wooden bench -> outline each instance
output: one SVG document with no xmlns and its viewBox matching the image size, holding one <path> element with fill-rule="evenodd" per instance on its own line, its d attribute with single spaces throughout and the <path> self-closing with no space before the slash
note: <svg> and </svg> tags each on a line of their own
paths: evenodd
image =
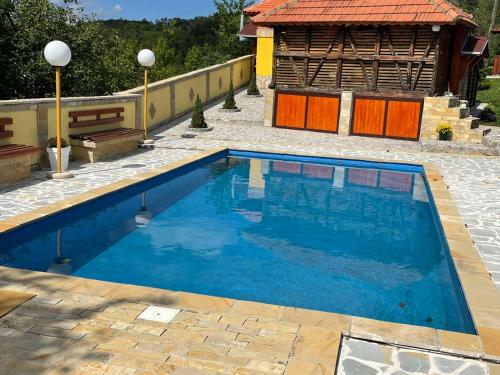
<svg viewBox="0 0 500 375">
<path fill-rule="evenodd" d="M 0 183 L 8 183 L 18 181 L 29 177 L 32 169 L 32 165 L 39 164 L 39 155 L 41 148 L 37 146 L 24 145 L 20 144 L 7 144 L 3 145 L 0 145 Z M 6 130 L 5 126 L 13 124 L 13 118 L 0 118 L 0 137 L 1 139 L 13 137 L 14 134 L 12 130 Z"/>
<path fill-rule="evenodd" d="M 142 139 L 143 134 L 142 130 L 126 128 L 114 128 L 86 133 L 70 135 L 70 140 L 72 148 L 72 156 L 73 160 L 77 160 L 94 163 L 105 158 L 127 153 L 137 149 L 137 144 L 138 140 Z M 112 124 L 124 121 L 124 107 L 118 107 L 114 108 L 108 108 L 70 112 L 69 117 L 73 119 L 69 124 L 69 128 L 95 127 L 95 126 Z"/>
</svg>

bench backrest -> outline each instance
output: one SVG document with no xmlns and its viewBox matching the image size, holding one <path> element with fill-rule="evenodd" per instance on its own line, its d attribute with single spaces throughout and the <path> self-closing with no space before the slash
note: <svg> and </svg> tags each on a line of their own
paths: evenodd
<svg viewBox="0 0 500 375">
<path fill-rule="evenodd" d="M 77 128 L 108 124 L 124 121 L 124 115 L 123 117 L 124 107 L 116 107 L 114 108 L 108 108 L 69 112 L 69 117 L 73 118 L 69 125 L 70 128 Z M 105 115 L 113 114 L 115 115 L 111 117 L 107 116 L 103 118 L 100 116 Z M 81 117 L 94 117 L 91 119 L 81 119 Z"/>
<path fill-rule="evenodd" d="M 13 119 L 11 118 L 0 118 L 0 139 L 4 138 L 8 138 L 13 137 L 13 131 L 11 130 L 6 130 L 5 127 L 7 125 L 12 125 L 13 123 Z"/>
</svg>

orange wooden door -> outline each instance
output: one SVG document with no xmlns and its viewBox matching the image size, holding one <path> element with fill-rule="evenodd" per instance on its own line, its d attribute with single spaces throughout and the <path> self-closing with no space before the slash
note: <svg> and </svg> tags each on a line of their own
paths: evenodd
<svg viewBox="0 0 500 375">
<path fill-rule="evenodd" d="M 298 128 L 302 129 L 305 128 L 305 118 L 307 97 L 303 95 L 294 95 L 279 93 L 278 92 L 276 100 L 277 100 L 275 118 L 275 126 L 279 127 Z"/>
<path fill-rule="evenodd" d="M 409 101 L 389 100 L 387 110 L 386 127 L 385 136 L 410 139 L 417 139 L 420 125 L 420 116 L 422 103 L 419 101 Z"/>
<path fill-rule="evenodd" d="M 337 97 L 319 97 L 311 96 L 308 98 L 307 121 L 307 129 L 331 132 L 337 132 L 338 128 L 339 115 L 340 99 Z"/>
<path fill-rule="evenodd" d="M 354 116 L 352 130 L 352 134 L 365 135 L 383 135 L 385 114 L 386 100 L 384 99 L 374 99 L 356 98 L 354 102 Z"/>
<path fill-rule="evenodd" d="M 492 74 L 500 74 L 500 55 L 496 55 L 498 56 L 495 56 L 494 61 Z"/>
</svg>

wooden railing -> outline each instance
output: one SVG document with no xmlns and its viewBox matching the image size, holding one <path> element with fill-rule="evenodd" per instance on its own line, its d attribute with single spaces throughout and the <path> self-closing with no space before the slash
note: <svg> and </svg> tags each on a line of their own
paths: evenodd
<svg viewBox="0 0 500 375">
<path fill-rule="evenodd" d="M 73 118 L 69 125 L 70 128 L 76 128 L 85 127 L 115 123 L 124 121 L 124 116 L 121 114 L 125 111 L 123 107 L 117 107 L 113 108 L 109 108 L 97 109 L 81 111 L 74 111 L 69 113 L 69 117 Z M 95 118 L 90 120 L 82 120 L 81 117 L 89 117 L 91 116 L 95 116 Z M 101 116 L 108 114 L 113 114 L 116 116 L 110 117 L 106 117 L 102 118 Z"/>
</svg>

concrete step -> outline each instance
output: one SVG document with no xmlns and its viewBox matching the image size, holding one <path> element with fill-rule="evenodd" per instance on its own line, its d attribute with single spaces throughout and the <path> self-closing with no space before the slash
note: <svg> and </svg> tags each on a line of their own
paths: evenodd
<svg viewBox="0 0 500 375">
<path fill-rule="evenodd" d="M 425 140 L 420 142 L 422 152 L 446 153 L 476 155 L 499 156 L 500 154 L 500 148 L 496 147 L 491 147 L 487 145 L 479 143 L 475 144 L 464 142 L 443 141 L 433 140 Z"/>
</svg>

